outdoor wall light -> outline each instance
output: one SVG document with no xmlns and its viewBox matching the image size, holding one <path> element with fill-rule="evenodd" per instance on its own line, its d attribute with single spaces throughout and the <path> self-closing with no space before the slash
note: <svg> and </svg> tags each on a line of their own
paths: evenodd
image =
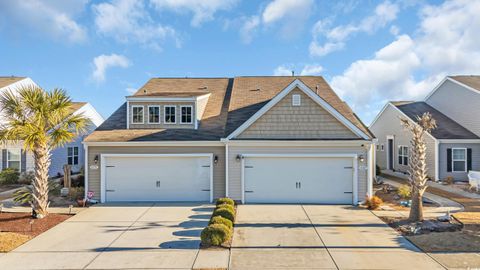
<svg viewBox="0 0 480 270">
<path fill-rule="evenodd" d="M 218 162 L 218 157 L 216 154 L 214 157 L 214 163 L 217 164 Z"/>
<path fill-rule="evenodd" d="M 94 164 L 97 164 L 98 162 L 98 155 L 95 156 L 93 162 L 94 160 Z"/>
<path fill-rule="evenodd" d="M 236 157 L 236 161 L 240 162 L 239 161 L 243 158 L 242 157 L 239 153 Z"/>
<path fill-rule="evenodd" d="M 359 155 L 359 157 L 358 158 L 360 162 L 364 162 L 365 158 L 364 159 L 364 155 Z"/>
</svg>

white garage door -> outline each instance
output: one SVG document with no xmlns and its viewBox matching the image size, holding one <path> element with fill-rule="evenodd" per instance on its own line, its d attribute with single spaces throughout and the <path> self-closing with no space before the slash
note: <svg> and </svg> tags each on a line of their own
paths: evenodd
<svg viewBox="0 0 480 270">
<path fill-rule="evenodd" d="M 111 202 L 120 201 L 210 201 L 210 178 L 211 170 L 210 157 L 202 156 L 141 156 L 117 157 L 105 157 L 105 201 Z"/>
<path fill-rule="evenodd" d="M 352 204 L 353 182 L 353 158 L 309 157 L 246 157 L 244 161 L 244 181 L 245 203 L 312 203 L 335 204 Z"/>
</svg>

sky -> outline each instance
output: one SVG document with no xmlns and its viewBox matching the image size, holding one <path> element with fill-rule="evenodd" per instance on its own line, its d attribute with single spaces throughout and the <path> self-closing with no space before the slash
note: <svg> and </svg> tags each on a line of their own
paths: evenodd
<svg viewBox="0 0 480 270">
<path fill-rule="evenodd" d="M 395 0 L 378 1 L 368 0 L 331 1 L 327 0 L 131 0 L 90 1 L 86 0 L 0 0 L 0 76 L 28 76 L 45 89 L 62 88 L 67 90 L 73 100 L 90 102 L 106 118 L 124 102 L 125 98 L 153 77 L 223 77 L 269 75 L 312 75 L 323 76 L 342 99 L 346 101 L 360 118 L 368 125 L 388 100 L 421 100 L 447 75 L 480 74 L 480 0 L 437 1 Z"/>
</svg>

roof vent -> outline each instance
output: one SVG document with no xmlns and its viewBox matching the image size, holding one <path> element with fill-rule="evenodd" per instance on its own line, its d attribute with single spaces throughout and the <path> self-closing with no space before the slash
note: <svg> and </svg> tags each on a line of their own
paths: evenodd
<svg viewBox="0 0 480 270">
<path fill-rule="evenodd" d="M 319 92 L 319 85 L 317 84 L 315 88 L 316 89 L 316 93 L 318 96 Z"/>
<path fill-rule="evenodd" d="M 147 89 L 143 89 L 143 93 L 146 94 L 147 94 Z"/>
<path fill-rule="evenodd" d="M 260 91 L 262 89 L 258 88 L 254 88 L 256 89 L 252 89 L 249 91 Z"/>
<path fill-rule="evenodd" d="M 208 86 L 201 86 L 203 87 L 199 87 L 198 89 L 203 90 L 208 90 Z"/>
</svg>

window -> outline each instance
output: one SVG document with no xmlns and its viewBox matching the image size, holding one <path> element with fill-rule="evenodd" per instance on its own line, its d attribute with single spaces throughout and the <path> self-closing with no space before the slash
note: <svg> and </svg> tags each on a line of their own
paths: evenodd
<svg viewBox="0 0 480 270">
<path fill-rule="evenodd" d="M 192 106 L 181 106 L 181 116 L 180 123 L 185 124 L 191 124 L 192 122 Z"/>
<path fill-rule="evenodd" d="M 408 147 L 406 146 L 399 146 L 398 149 L 399 149 L 398 154 L 398 161 L 400 165 L 408 165 Z"/>
<path fill-rule="evenodd" d="M 380 147 L 378 146 L 381 146 L 377 144 L 376 147 L 376 151 L 379 151 Z"/>
<path fill-rule="evenodd" d="M 174 106 L 165 106 L 164 109 L 164 122 L 167 124 L 175 124 L 176 122 L 176 107 Z"/>
<path fill-rule="evenodd" d="M 381 151 L 384 151 L 384 144 L 381 144 Z"/>
<path fill-rule="evenodd" d="M 78 147 L 67 147 L 67 164 L 70 165 L 78 165 L 78 158 L 79 156 L 78 149 L 79 151 Z"/>
<path fill-rule="evenodd" d="M 150 106 L 148 107 L 149 115 L 148 122 L 151 123 L 160 123 L 160 107 L 158 106 Z"/>
<path fill-rule="evenodd" d="M 12 168 L 20 171 L 21 152 L 21 149 L 7 149 L 7 166 L 8 168 Z"/>
<path fill-rule="evenodd" d="M 295 95 L 292 95 L 292 106 L 300 106 L 301 104 L 301 96 L 297 94 L 293 94 Z"/>
<path fill-rule="evenodd" d="M 467 168 L 466 156 L 467 156 L 465 148 L 453 148 L 452 151 L 452 164 L 453 172 L 464 172 L 467 170 L 466 166 Z"/>
<path fill-rule="evenodd" d="M 137 124 L 143 124 L 144 120 L 144 107 L 142 106 L 132 106 L 132 123 Z"/>
</svg>

